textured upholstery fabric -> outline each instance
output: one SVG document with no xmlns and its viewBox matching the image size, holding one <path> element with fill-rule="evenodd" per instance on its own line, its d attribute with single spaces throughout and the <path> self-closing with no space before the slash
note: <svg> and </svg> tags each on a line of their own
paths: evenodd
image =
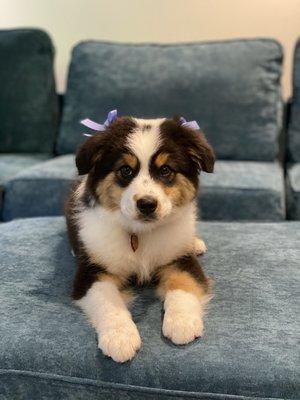
<svg viewBox="0 0 300 400">
<path fill-rule="evenodd" d="M 53 151 L 57 127 L 58 109 L 57 97 L 55 90 L 53 71 L 53 49 L 51 41 L 45 32 L 34 29 L 0 30 L 0 84 L 1 88 L 0 95 L 0 152 L 32 152 L 49 153 Z"/>
<path fill-rule="evenodd" d="M 11 178 L 16 174 L 26 168 L 43 161 L 48 157 L 44 154 L 0 154 L 0 217 L 1 215 L 2 203 L 4 188 L 3 190 L 3 185 L 7 180 Z"/>
<path fill-rule="evenodd" d="M 299 39 L 296 46 L 294 57 L 293 85 L 293 95 L 290 120 L 288 132 L 288 143 L 289 157 L 290 161 L 300 162 L 300 39 Z"/>
<path fill-rule="evenodd" d="M 3 219 L 7 221 L 11 219 L 36 216 L 50 216 L 63 214 L 64 200 L 71 184 L 75 176 L 75 169 L 74 156 L 68 155 L 54 158 L 36 166 L 29 168 L 18 174 L 5 185 L 5 199 L 3 209 Z"/>
<path fill-rule="evenodd" d="M 0 183 L 4 182 L 11 178 L 18 173 L 36 164 L 41 163 L 47 159 L 51 155 L 41 154 L 0 154 Z"/>
<path fill-rule="evenodd" d="M 290 167 L 287 172 L 287 199 L 288 215 L 289 219 L 300 220 L 300 162 Z"/>
<path fill-rule="evenodd" d="M 300 224 L 295 222 L 266 224 L 242 223 L 201 223 L 200 230 L 210 250 L 203 259 L 204 269 L 215 281 L 214 294 L 206 320 L 204 337 L 189 345 L 177 347 L 161 336 L 162 307 L 150 289 L 143 289 L 133 305 L 133 314 L 144 342 L 141 349 L 134 361 L 121 365 L 103 356 L 97 348 L 96 335 L 79 310 L 72 305 L 69 296 L 72 279 L 75 271 L 75 261 L 70 252 L 66 236 L 64 219 L 60 216 L 50 218 L 24 219 L 0 225 L 0 277 L 1 281 L 0 302 L 0 398 L 37 400 L 42 398 L 53 399 L 124 399 L 188 398 L 217 399 L 299 399 L 300 385 L 297 343 L 299 328 L 297 318 L 299 307 L 297 293 L 299 288 Z"/>
<path fill-rule="evenodd" d="M 217 161 L 214 175 L 205 173 L 201 176 L 202 185 L 199 203 L 202 218 L 209 220 L 279 220 L 284 218 L 285 212 L 283 202 L 283 180 L 282 171 L 277 163 Z M 64 155 L 48 161 L 39 166 L 28 169 L 10 180 L 6 186 L 6 198 L 4 206 L 4 219 L 9 220 L 22 217 L 57 215 L 62 214 L 64 197 L 76 173 L 73 155 Z"/>
<path fill-rule="evenodd" d="M 281 220 L 285 218 L 284 192 L 284 187 L 283 172 L 278 163 L 266 162 L 258 162 L 218 161 L 216 165 L 214 174 L 202 174 L 202 188 L 200 188 L 199 204 L 202 218 L 208 220 L 265 220 L 263 221 Z"/>
<path fill-rule="evenodd" d="M 78 124 L 79 119 L 88 117 L 97 121 L 104 121 L 109 110 L 117 107 L 120 114 L 148 117 L 169 116 L 176 114 L 184 115 L 188 119 L 196 119 L 204 130 L 216 150 L 219 159 L 253 160 L 270 161 L 274 160 L 278 150 L 277 137 L 281 127 L 281 102 L 279 82 L 282 64 L 282 50 L 279 44 L 272 40 L 238 40 L 225 42 L 164 45 L 142 44 L 118 44 L 89 41 L 81 43 L 74 48 L 70 68 L 62 122 L 58 142 L 58 153 L 72 153 L 82 140 L 83 127 Z"/>
</svg>

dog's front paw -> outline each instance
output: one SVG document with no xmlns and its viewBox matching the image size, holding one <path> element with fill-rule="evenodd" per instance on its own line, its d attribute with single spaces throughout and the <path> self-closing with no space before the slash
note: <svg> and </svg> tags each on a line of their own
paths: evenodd
<svg viewBox="0 0 300 400">
<path fill-rule="evenodd" d="M 181 311 L 176 312 L 171 310 L 165 312 L 162 329 L 164 336 L 170 339 L 174 343 L 178 345 L 186 344 L 201 336 L 203 332 L 203 321 L 201 315 L 197 313 L 185 313 Z"/>
<path fill-rule="evenodd" d="M 141 339 L 139 333 L 135 324 L 131 320 L 130 322 L 124 323 L 118 326 L 105 330 L 100 334 L 99 339 L 99 347 L 105 355 L 111 357 L 114 361 L 123 363 L 132 359 L 141 346 Z"/>
<path fill-rule="evenodd" d="M 202 240 L 196 237 L 194 241 L 194 250 L 196 255 L 198 256 L 203 254 L 207 252 L 207 248 L 205 242 Z"/>
</svg>

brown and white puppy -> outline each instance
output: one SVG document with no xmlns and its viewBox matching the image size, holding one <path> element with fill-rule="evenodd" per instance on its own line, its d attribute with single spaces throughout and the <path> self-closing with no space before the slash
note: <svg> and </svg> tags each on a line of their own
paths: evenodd
<svg viewBox="0 0 300 400">
<path fill-rule="evenodd" d="M 198 175 L 201 170 L 212 173 L 215 159 L 213 151 L 202 132 L 182 126 L 179 119 L 159 119 L 149 120 L 124 117 L 117 119 L 104 131 L 90 138 L 80 147 L 76 157 L 76 163 L 80 177 L 71 194 L 66 205 L 67 226 L 71 243 L 78 260 L 78 268 L 73 287 L 73 300 L 85 312 L 98 334 L 100 348 L 104 354 L 121 363 L 133 358 L 141 345 L 140 335 L 127 307 L 129 282 L 133 276 L 137 282 L 143 283 L 155 280 L 158 294 L 164 303 L 163 334 L 176 344 L 185 344 L 202 335 L 204 307 L 210 297 L 208 280 L 205 276 L 194 253 L 204 251 L 205 244 L 196 237 L 196 208 L 195 199 L 198 188 Z"/>
</svg>

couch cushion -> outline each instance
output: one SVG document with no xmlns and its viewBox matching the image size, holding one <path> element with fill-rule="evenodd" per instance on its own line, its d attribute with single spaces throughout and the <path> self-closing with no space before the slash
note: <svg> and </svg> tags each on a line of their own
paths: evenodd
<svg viewBox="0 0 300 400">
<path fill-rule="evenodd" d="M 6 183 L 5 188 L 5 198 L 3 210 L 3 219 L 6 221 L 11 219 L 38 216 L 48 216 L 63 215 L 64 200 L 71 184 L 75 177 L 75 167 L 74 156 L 68 155 L 54 158 L 36 166 L 29 168 L 18 174 Z"/>
<path fill-rule="evenodd" d="M 200 189 L 199 204 L 202 218 L 208 220 L 259 220 L 270 221 L 281 220 L 285 218 L 284 190 L 283 170 L 278 163 L 266 162 L 258 162 L 218 161 L 216 165 L 214 174 L 203 174 L 202 179 L 202 189 Z"/>
<path fill-rule="evenodd" d="M 202 210 L 201 214 L 203 219 L 212 220 L 277 220 L 283 219 L 285 214 L 283 198 L 283 180 L 282 171 L 277 163 L 240 162 L 218 161 L 216 165 L 216 172 L 212 174 L 204 174 L 201 178 L 202 182 L 201 195 L 199 199 L 199 205 Z M 4 217 L 6 221 L 14 218 L 62 214 L 65 195 L 76 173 L 73 155 L 65 155 L 50 160 L 36 167 L 30 168 L 14 177 L 6 186 L 6 199 L 4 207 Z"/>
<path fill-rule="evenodd" d="M 101 122 L 105 120 L 107 112 L 114 108 L 118 108 L 120 114 L 148 117 L 182 115 L 189 119 L 196 119 L 204 130 L 215 148 L 219 159 L 256 160 L 270 161 L 275 159 L 278 150 L 277 137 L 281 127 L 281 102 L 279 81 L 282 67 L 282 48 L 274 40 L 241 40 L 222 42 L 158 45 L 150 44 L 123 44 L 96 42 L 90 41 L 81 43 L 74 48 L 70 68 L 62 122 L 58 142 L 58 150 L 60 154 L 73 152 L 82 139 L 83 128 L 78 124 L 79 120 L 88 117 Z"/>
<path fill-rule="evenodd" d="M 4 191 L 3 185 L 4 185 L 6 181 L 13 177 L 16 174 L 24 169 L 34 165 L 43 161 L 48 157 L 44 154 L 28 154 L 24 155 L 18 154 L 0 154 L 0 213 L 1 215 L 3 193 Z"/>
<path fill-rule="evenodd" d="M 287 201 L 288 217 L 289 219 L 300 220 L 300 162 L 288 168 L 287 173 Z"/>
<path fill-rule="evenodd" d="M 300 162 L 300 38 L 296 45 L 294 56 L 293 84 L 293 97 L 292 102 L 290 119 L 288 131 L 288 156 L 290 161 Z"/>
<path fill-rule="evenodd" d="M 145 289 L 133 305 L 133 314 L 143 341 L 142 349 L 130 363 L 118 364 L 103 355 L 97 348 L 96 334 L 79 310 L 73 306 L 69 296 L 75 269 L 75 259 L 71 255 L 66 236 L 64 219 L 59 217 L 14 221 L 0 226 L 0 278 L 1 282 L 0 303 L 1 327 L 0 356 L 0 397 L 30 399 L 122 399 L 181 399 L 188 398 L 240 400 L 253 399 L 299 399 L 300 383 L 297 344 L 299 329 L 297 318 L 299 307 L 297 293 L 299 288 L 300 236 L 300 224 L 295 222 L 266 224 L 242 223 L 201 223 L 200 230 L 210 249 L 203 261 L 205 270 L 215 281 L 214 294 L 205 323 L 205 334 L 202 338 L 187 346 L 175 346 L 163 338 L 161 332 L 161 304 L 154 297 L 151 289 Z"/>
<path fill-rule="evenodd" d="M 58 106 L 53 73 L 53 47 L 50 39 L 45 32 L 34 29 L 0 30 L 0 84 L 1 88 L 0 95 L 0 152 L 52 152 L 54 148 L 54 141 L 57 128 Z"/>
</svg>

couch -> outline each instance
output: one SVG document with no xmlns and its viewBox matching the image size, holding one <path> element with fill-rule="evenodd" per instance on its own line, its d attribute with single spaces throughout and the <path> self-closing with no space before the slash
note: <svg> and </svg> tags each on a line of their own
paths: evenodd
<svg viewBox="0 0 300 400">
<path fill-rule="evenodd" d="M 288 218 L 300 220 L 300 39 L 296 46 L 294 57 L 293 82 L 293 100 L 291 104 L 291 117 L 289 120 L 287 140 L 287 184 L 288 206 Z"/>
<path fill-rule="evenodd" d="M 3 89 L 0 93 L 0 157 L 3 222 L 0 226 L 0 399 L 157 399 L 210 399 L 214 400 L 297 399 L 300 391 L 299 356 L 296 349 L 299 329 L 297 294 L 299 289 L 300 237 L 300 168 L 300 45 L 295 49 L 294 92 L 289 106 L 290 112 L 285 112 L 280 92 L 280 80 L 283 57 L 281 46 L 274 40 L 266 39 L 168 45 L 148 44 L 121 44 L 91 41 L 79 43 L 72 52 L 66 93 L 60 102 L 54 90 L 53 65 L 53 47 L 47 34 L 38 30 L 0 31 L 0 79 Z M 175 113 L 198 121 L 218 155 L 215 174 L 200 175 L 201 193 L 198 203 L 202 218 L 198 229 L 210 248 L 203 260 L 205 270 L 215 281 L 214 295 L 206 320 L 205 336 L 186 346 L 174 346 L 161 335 L 161 306 L 150 288 L 144 288 L 132 307 L 133 316 L 141 333 L 143 345 L 136 358 L 129 363 L 117 364 L 104 356 L 97 348 L 95 333 L 79 310 L 72 303 L 69 296 L 76 262 L 69 248 L 63 215 L 63 199 L 75 177 L 74 152 L 84 138 L 78 120 L 87 117 L 102 122 L 108 110 L 116 107 L 122 115 L 165 116 Z"/>
</svg>

